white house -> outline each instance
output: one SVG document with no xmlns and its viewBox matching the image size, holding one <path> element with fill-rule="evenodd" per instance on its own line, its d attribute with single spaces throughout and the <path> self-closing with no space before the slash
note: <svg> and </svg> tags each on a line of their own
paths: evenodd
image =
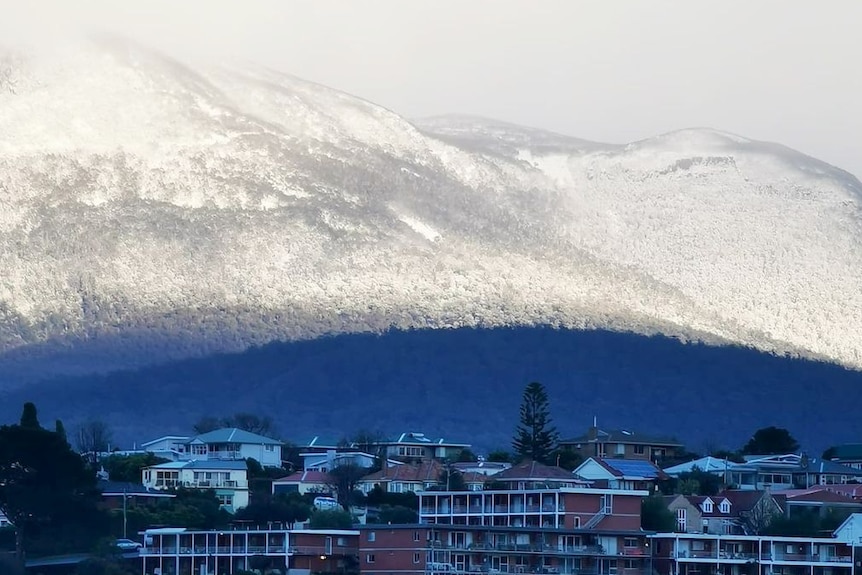
<svg viewBox="0 0 862 575">
<path fill-rule="evenodd" d="M 657 481 L 666 477 L 661 470 L 651 461 L 639 459 L 626 459 L 590 457 L 575 469 L 573 473 L 576 477 L 589 482 L 596 487 L 607 487 L 611 489 L 646 490 L 653 490 Z"/>
<path fill-rule="evenodd" d="M 377 458 L 373 455 L 359 451 L 345 451 L 329 450 L 325 452 L 319 452 L 301 453 L 300 456 L 303 460 L 303 469 L 307 471 L 317 471 L 326 472 L 340 465 L 354 465 L 365 468 L 370 468 L 374 466 Z M 388 465 L 403 465 L 400 461 L 390 459 L 386 461 Z"/>
<path fill-rule="evenodd" d="M 168 462 L 148 467 L 142 470 L 142 482 L 145 487 L 158 490 L 181 488 L 214 490 L 222 506 L 229 511 L 233 512 L 248 505 L 249 499 L 249 487 L 246 461 L 241 460 L 192 460 Z"/>
<path fill-rule="evenodd" d="M 176 436 L 167 436 L 142 444 L 146 451 L 173 461 L 206 460 L 237 460 L 251 458 L 256 459 L 263 467 L 282 467 L 282 442 L 263 436 L 236 428 L 223 428 L 192 437 Z"/>
<path fill-rule="evenodd" d="M 855 547 L 862 547 L 862 513 L 853 513 L 835 530 L 834 535 L 837 539 Z"/>
<path fill-rule="evenodd" d="M 185 456 L 185 449 L 186 443 L 192 438 L 188 436 L 168 435 L 141 444 L 141 449 L 146 452 L 151 453 L 162 458 L 177 461 Z"/>
</svg>

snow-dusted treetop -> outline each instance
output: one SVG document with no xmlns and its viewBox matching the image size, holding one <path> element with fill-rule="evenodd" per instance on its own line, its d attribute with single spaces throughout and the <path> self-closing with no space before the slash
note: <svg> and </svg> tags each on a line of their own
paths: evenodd
<svg viewBox="0 0 862 575">
<path fill-rule="evenodd" d="M 9 351 L 53 337 L 207 324 L 179 318 L 219 316 L 219 330 L 232 332 L 207 349 L 235 349 L 269 339 L 313 337 L 322 333 L 403 327 L 538 324 L 654 331 L 821 357 L 862 368 L 862 184 L 846 172 L 786 148 L 710 129 L 685 130 L 622 146 L 600 144 L 480 118 L 454 116 L 411 122 L 379 106 L 328 88 L 254 66 L 190 65 L 118 40 L 98 40 L 52 55 L 4 54 L 0 82 L 0 347 Z M 179 355 L 201 352 L 192 345 Z M 189 341 L 201 335 L 189 327 Z"/>
</svg>

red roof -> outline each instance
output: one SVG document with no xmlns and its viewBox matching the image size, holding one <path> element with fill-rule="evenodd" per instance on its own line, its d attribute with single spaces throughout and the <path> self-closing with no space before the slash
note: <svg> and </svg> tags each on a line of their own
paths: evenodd
<svg viewBox="0 0 862 575">
<path fill-rule="evenodd" d="M 417 464 L 406 464 L 389 466 L 362 478 L 363 482 L 388 482 L 392 481 L 422 483 L 438 482 L 445 469 L 441 463 L 435 460 L 427 460 Z M 485 475 L 473 472 L 461 473 L 463 480 L 467 483 L 483 483 L 489 478 Z"/>
<path fill-rule="evenodd" d="M 790 502 L 832 503 L 860 503 L 852 497 L 852 490 L 848 493 L 830 490 L 825 486 L 815 486 L 809 489 L 787 490 L 774 493 L 778 495 L 783 495 Z M 857 488 L 862 496 L 862 484 L 857 486 Z M 845 487 L 840 485 L 827 487 Z"/>
<path fill-rule="evenodd" d="M 491 477 L 493 481 L 540 481 L 545 480 L 574 482 L 577 480 L 571 472 L 559 467 L 546 465 L 530 460 L 526 460 L 492 476 Z"/>
<path fill-rule="evenodd" d="M 436 460 L 424 461 L 418 464 L 409 464 L 395 465 L 383 468 L 362 478 L 362 481 L 379 481 L 424 482 L 434 482 L 438 481 L 444 469 L 442 465 Z"/>
<path fill-rule="evenodd" d="M 329 482 L 330 478 L 328 473 L 315 470 L 308 470 L 306 471 L 297 471 L 290 475 L 289 475 L 273 481 L 276 483 L 305 483 L 324 484 Z"/>
</svg>

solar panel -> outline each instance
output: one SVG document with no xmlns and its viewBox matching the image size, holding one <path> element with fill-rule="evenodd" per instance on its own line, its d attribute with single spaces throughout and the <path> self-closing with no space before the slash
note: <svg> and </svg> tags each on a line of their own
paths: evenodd
<svg viewBox="0 0 862 575">
<path fill-rule="evenodd" d="M 614 469 L 627 476 L 636 476 L 650 478 L 657 477 L 658 471 L 649 461 L 634 460 L 622 460 L 606 459 L 605 463 Z"/>
</svg>

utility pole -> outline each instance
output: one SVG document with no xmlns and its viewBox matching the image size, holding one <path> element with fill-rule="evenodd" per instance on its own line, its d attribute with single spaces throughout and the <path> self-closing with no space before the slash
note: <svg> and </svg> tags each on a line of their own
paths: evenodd
<svg viewBox="0 0 862 575">
<path fill-rule="evenodd" d="M 123 538 L 127 540 L 127 489 L 128 488 L 124 487 L 123 494 Z"/>
</svg>

